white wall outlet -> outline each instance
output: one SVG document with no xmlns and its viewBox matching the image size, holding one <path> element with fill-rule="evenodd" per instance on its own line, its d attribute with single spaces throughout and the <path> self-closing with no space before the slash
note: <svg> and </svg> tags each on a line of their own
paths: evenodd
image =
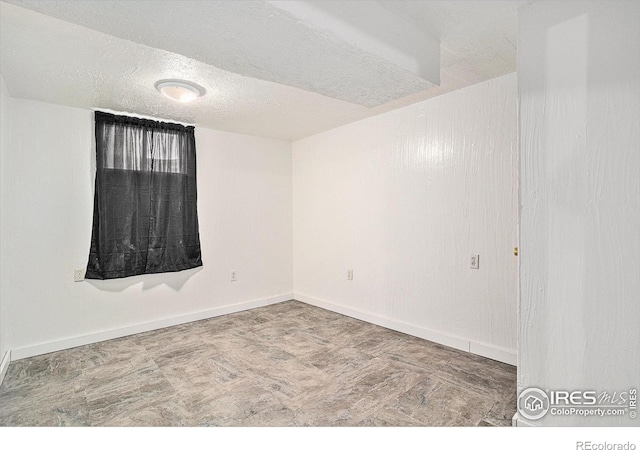
<svg viewBox="0 0 640 450">
<path fill-rule="evenodd" d="M 347 279 L 348 281 L 352 281 L 353 279 L 353 269 L 348 269 L 347 272 Z"/>
<path fill-rule="evenodd" d="M 230 273 L 230 281 L 237 281 L 237 272 L 236 270 L 232 270 Z"/>
<path fill-rule="evenodd" d="M 479 255 L 471 255 L 470 266 L 471 269 L 479 269 Z"/>
<path fill-rule="evenodd" d="M 79 282 L 84 281 L 85 277 L 85 269 L 74 269 L 74 282 Z"/>
</svg>

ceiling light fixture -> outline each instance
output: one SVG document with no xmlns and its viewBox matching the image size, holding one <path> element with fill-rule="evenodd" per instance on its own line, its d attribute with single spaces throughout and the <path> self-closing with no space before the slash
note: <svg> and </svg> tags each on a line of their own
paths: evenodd
<svg viewBox="0 0 640 450">
<path fill-rule="evenodd" d="M 185 80 L 171 79 L 157 81 L 155 84 L 156 89 L 166 97 L 172 100 L 180 102 L 189 102 L 200 96 L 204 95 L 205 89 L 194 83 Z"/>
</svg>

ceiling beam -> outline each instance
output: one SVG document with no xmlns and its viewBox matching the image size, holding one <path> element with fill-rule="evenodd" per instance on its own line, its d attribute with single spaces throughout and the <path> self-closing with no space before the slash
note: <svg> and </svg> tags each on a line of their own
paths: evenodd
<svg viewBox="0 0 640 450">
<path fill-rule="evenodd" d="M 341 40 L 371 55 L 394 65 L 411 73 L 434 85 L 440 85 L 440 42 L 409 22 L 385 9 L 375 1 L 360 1 L 356 2 L 342 1 L 323 2 L 317 1 L 294 1 L 272 0 L 267 3 L 294 16 L 296 20 L 311 29 Z"/>
</svg>

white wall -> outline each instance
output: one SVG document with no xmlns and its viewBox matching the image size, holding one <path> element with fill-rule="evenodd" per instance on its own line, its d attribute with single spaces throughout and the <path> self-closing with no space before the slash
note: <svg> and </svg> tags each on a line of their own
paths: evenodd
<svg viewBox="0 0 640 450">
<path fill-rule="evenodd" d="M 549 389 L 625 391 L 640 386 L 640 153 L 640 11 L 638 2 L 536 2 L 519 10 L 518 81 L 520 104 L 521 217 L 520 230 L 521 237 L 518 384 L 520 390 L 532 386 Z M 548 414 L 535 425 L 563 425 L 638 426 L 638 419 L 607 417 L 582 418 L 574 416 L 560 417 Z"/>
<path fill-rule="evenodd" d="M 6 200 L 5 195 L 5 189 L 7 166 L 4 161 L 9 149 L 10 127 L 10 103 L 11 99 L 5 85 L 4 79 L 0 73 L 0 248 L 3 248 L 7 239 L 5 232 L 5 220 L 8 216 L 5 213 Z M 5 371 L 9 359 L 5 360 L 6 353 L 9 349 L 7 343 L 7 316 L 5 311 L 6 305 L 3 289 L 0 287 L 0 383 L 2 380 L 3 368 Z M 0 286 L 4 285 L 6 281 L 5 274 L 4 261 L 0 260 Z"/>
<path fill-rule="evenodd" d="M 10 238 L 2 242 L 2 303 L 10 325 L 6 344 L 15 359 L 75 345 L 292 298 L 291 143 L 197 128 L 198 200 L 203 267 L 183 272 L 135 277 L 118 280 L 73 282 L 73 269 L 86 267 L 91 233 L 95 155 L 93 148 L 93 115 L 91 111 L 24 100 L 12 99 L 11 147 L 3 145 L 2 232 Z M 230 270 L 237 270 L 238 281 L 230 282 Z"/>
<path fill-rule="evenodd" d="M 515 364 L 516 340 L 516 284 L 517 262 L 512 249 L 516 245 L 517 133 L 516 75 L 512 74 L 420 103 L 319 134 L 293 143 L 294 296 L 298 299 L 449 345 Z M 469 268 L 471 254 L 480 254 L 480 270 Z M 354 281 L 346 280 L 347 269 L 354 269 Z"/>
</svg>

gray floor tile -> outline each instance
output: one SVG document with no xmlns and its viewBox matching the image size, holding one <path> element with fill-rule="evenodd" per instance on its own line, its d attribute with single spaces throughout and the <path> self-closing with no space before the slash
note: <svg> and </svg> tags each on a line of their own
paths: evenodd
<svg viewBox="0 0 640 450">
<path fill-rule="evenodd" d="M 295 301 L 260 308 L 12 362 L 0 390 L 0 426 L 428 426 L 509 426 L 516 404 L 516 375 L 514 367 L 449 348 Z"/>
</svg>

